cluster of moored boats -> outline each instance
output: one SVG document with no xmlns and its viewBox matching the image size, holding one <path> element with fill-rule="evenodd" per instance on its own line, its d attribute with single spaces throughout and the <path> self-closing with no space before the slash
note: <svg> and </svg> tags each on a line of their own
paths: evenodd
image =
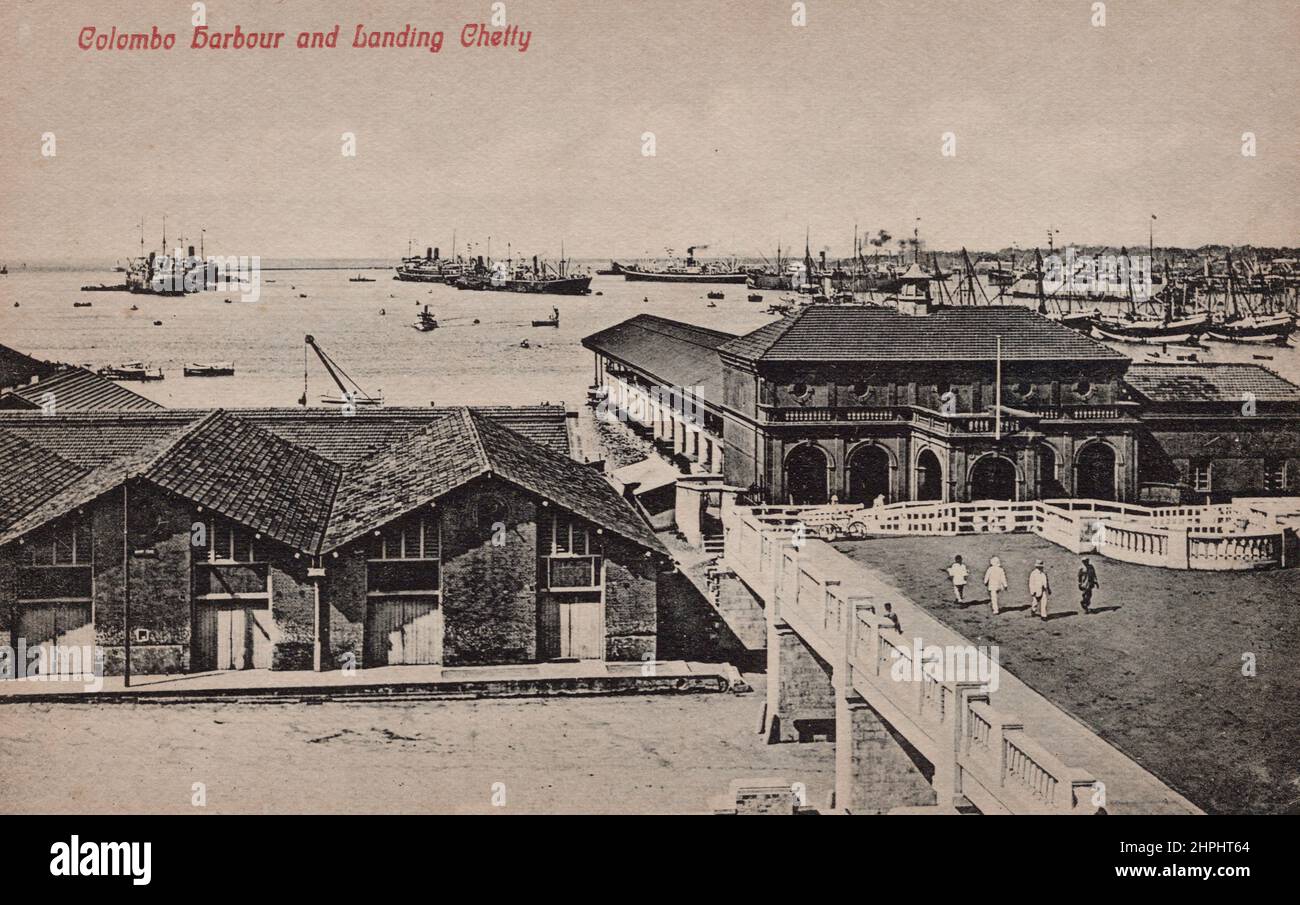
<svg viewBox="0 0 1300 905">
<path fill-rule="evenodd" d="M 100 376 L 110 380 L 147 382 L 164 380 L 165 376 L 163 368 L 139 361 L 102 367 L 95 372 Z M 233 363 L 228 361 L 204 363 L 190 363 L 183 366 L 182 371 L 184 377 L 205 377 L 234 376 L 235 370 Z"/>
</svg>

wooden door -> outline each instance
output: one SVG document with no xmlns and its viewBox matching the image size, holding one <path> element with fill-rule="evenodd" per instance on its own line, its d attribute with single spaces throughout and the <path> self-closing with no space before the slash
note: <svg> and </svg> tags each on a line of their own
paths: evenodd
<svg viewBox="0 0 1300 905">
<path fill-rule="evenodd" d="M 193 669 L 198 670 L 213 670 L 270 669 L 272 660 L 272 618 L 267 604 L 251 605 L 244 601 L 215 603 L 199 603 L 196 608 L 195 621 L 195 647 Z"/>
<path fill-rule="evenodd" d="M 564 659 L 599 660 L 604 658 L 603 604 L 599 601 L 573 601 L 550 598 L 543 602 L 538 656 L 542 659 Z"/>
<path fill-rule="evenodd" d="M 443 613 L 435 597 L 412 596 L 408 597 L 377 597 L 368 600 L 365 639 L 365 666 L 414 664 L 442 664 Z"/>
<path fill-rule="evenodd" d="M 60 602 L 56 603 L 20 604 L 19 637 L 26 639 L 28 655 L 37 647 L 44 645 L 66 649 L 61 652 L 54 650 L 42 659 L 49 674 L 85 674 L 93 671 L 95 636 L 89 602 Z M 38 671 L 43 667 L 40 661 L 28 660 L 28 668 Z M 66 650 L 73 647 L 79 648 L 75 653 Z"/>
</svg>

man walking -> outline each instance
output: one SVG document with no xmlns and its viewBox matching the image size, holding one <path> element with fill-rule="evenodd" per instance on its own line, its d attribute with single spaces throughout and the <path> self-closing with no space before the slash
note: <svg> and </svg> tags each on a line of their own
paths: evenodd
<svg viewBox="0 0 1300 905">
<path fill-rule="evenodd" d="M 960 555 L 956 555 L 952 564 L 945 571 L 949 576 L 953 586 L 955 603 L 959 605 L 964 603 L 964 588 L 968 578 L 969 570 L 964 564 Z"/>
<path fill-rule="evenodd" d="M 1046 621 L 1048 617 L 1048 601 L 1051 594 L 1050 582 L 1044 568 L 1043 560 L 1038 560 L 1030 574 L 1028 583 L 1032 603 L 1028 614 L 1031 618 L 1036 612 L 1042 620 Z"/>
<path fill-rule="evenodd" d="M 1007 576 L 997 556 L 992 556 L 984 576 L 983 581 L 990 595 L 991 606 L 993 615 L 999 615 L 999 593 L 1008 588 Z"/>
<path fill-rule="evenodd" d="M 1088 558 L 1083 558 L 1078 574 L 1078 586 L 1081 593 L 1081 606 L 1083 613 L 1087 614 L 1091 613 L 1091 607 L 1093 591 L 1100 586 L 1095 569 Z"/>
</svg>

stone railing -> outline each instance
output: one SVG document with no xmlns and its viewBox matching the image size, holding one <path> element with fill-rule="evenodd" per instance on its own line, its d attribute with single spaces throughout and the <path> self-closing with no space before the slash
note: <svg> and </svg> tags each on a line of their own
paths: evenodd
<svg viewBox="0 0 1300 905">
<path fill-rule="evenodd" d="M 1037 500 L 1031 501 L 905 502 L 875 507 L 844 505 L 806 507 L 788 506 L 757 507 L 751 513 L 767 525 L 781 525 L 825 540 L 883 535 L 949 536 L 967 534 L 1028 532 L 1037 534 L 1076 553 L 1095 553 L 1120 561 L 1168 568 L 1215 570 L 1249 570 L 1287 565 L 1285 527 L 1269 514 L 1234 504 L 1157 508 L 1095 500 Z"/>
<path fill-rule="evenodd" d="M 917 669 L 910 639 L 883 616 L 883 603 L 907 599 L 883 584 L 866 582 L 851 589 L 829 574 L 828 565 L 848 558 L 819 543 L 816 557 L 800 553 L 786 526 L 765 524 L 752 513 L 740 510 L 726 527 L 725 551 L 728 565 L 763 600 L 770 619 L 784 620 L 842 676 L 836 683 L 858 692 L 935 767 L 934 783 L 940 795 L 964 795 L 985 813 L 1096 813 L 1091 793 L 1096 781 L 1085 771 L 1071 767 L 1028 735 L 1020 721 L 1002 714 L 989 703 L 989 692 L 978 676 L 945 677 L 937 663 L 924 661 Z"/>
</svg>

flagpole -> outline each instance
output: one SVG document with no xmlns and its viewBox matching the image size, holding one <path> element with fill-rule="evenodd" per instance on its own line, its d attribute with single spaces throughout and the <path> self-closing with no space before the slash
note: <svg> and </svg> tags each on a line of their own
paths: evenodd
<svg viewBox="0 0 1300 905">
<path fill-rule="evenodd" d="M 996 338 L 995 367 L 995 440 L 1000 442 L 1001 426 L 1001 338 L 999 334 Z"/>
</svg>

